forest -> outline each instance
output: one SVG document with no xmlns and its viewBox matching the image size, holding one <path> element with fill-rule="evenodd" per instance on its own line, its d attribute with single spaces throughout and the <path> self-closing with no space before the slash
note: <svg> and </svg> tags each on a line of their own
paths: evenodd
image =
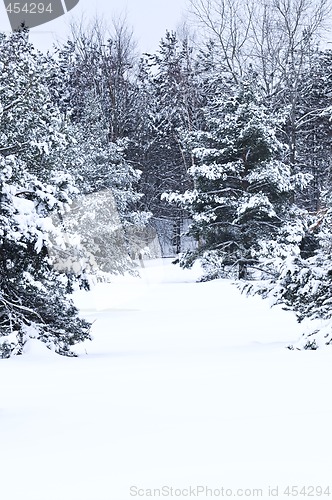
<svg viewBox="0 0 332 500">
<path fill-rule="evenodd" d="M 331 6 L 328 0 L 244 0 L 190 0 L 190 22 L 162 35 L 158 50 L 152 54 L 139 54 L 134 33 L 123 19 L 114 21 L 109 28 L 100 21 L 72 25 L 70 37 L 47 55 L 35 49 L 29 41 L 29 30 L 23 27 L 9 35 L 0 34 L 0 358 L 21 354 L 27 339 L 39 339 L 59 355 L 74 356 L 70 346 L 90 338 L 90 324 L 80 317 L 69 295 L 77 288 L 89 288 L 96 281 L 111 280 L 114 274 L 135 273 L 136 261 L 154 254 L 157 240 L 159 256 L 171 256 L 185 268 L 199 261 L 204 270 L 203 280 L 233 278 L 245 294 L 256 294 L 295 313 L 299 322 L 310 319 L 312 326 L 296 348 L 315 350 L 332 342 L 332 229 L 331 155 L 332 151 L 332 52 L 328 47 Z"/>
</svg>

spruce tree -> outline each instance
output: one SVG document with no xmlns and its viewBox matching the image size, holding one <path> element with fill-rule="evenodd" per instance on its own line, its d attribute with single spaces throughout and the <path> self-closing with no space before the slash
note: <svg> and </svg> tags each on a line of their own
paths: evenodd
<svg viewBox="0 0 332 500">
<path fill-rule="evenodd" d="M 311 223 L 307 228 L 306 234 L 312 236 L 317 243 L 316 248 L 308 257 L 304 257 L 301 253 L 288 255 L 279 263 L 278 274 L 274 279 L 268 279 L 257 284 L 248 291 L 253 291 L 268 299 L 271 305 L 280 304 L 286 309 L 295 312 L 298 321 L 304 324 L 302 338 L 293 346 L 289 346 L 290 348 L 315 350 L 326 345 L 332 345 L 332 296 L 331 292 L 332 280 L 332 261 L 331 257 L 332 241 L 330 228 L 332 223 L 331 194 L 326 192 L 323 198 L 326 208 L 320 211 L 312 218 Z"/>
<path fill-rule="evenodd" d="M 49 68 L 46 58 L 34 51 L 28 40 L 27 31 L 21 31 L 8 37 L 0 34 L 0 62 L 2 70 L 0 74 L 1 99 L 0 108 L 0 245 L 1 249 L 0 298 L 0 357 L 8 357 L 12 354 L 21 354 L 27 341 L 32 338 L 41 340 L 51 349 L 61 354 L 72 355 L 71 346 L 78 342 L 89 338 L 89 324 L 78 317 L 78 313 L 69 296 L 76 278 L 69 270 L 60 272 L 55 269 L 56 257 L 60 251 L 66 252 L 70 246 L 69 235 L 64 236 L 61 225 L 55 223 L 69 209 L 71 197 L 76 191 L 72 177 L 61 169 L 66 169 L 68 160 L 66 154 L 70 140 L 70 129 L 52 101 L 44 78 Z"/>
<path fill-rule="evenodd" d="M 180 253 L 182 242 L 181 235 L 184 221 L 188 216 L 182 207 L 165 203 L 161 198 L 164 192 L 189 188 L 191 181 L 187 171 L 191 163 L 190 153 L 184 148 L 181 138 L 182 131 L 192 130 L 197 122 L 199 97 L 193 58 L 193 50 L 187 39 L 181 41 L 174 32 L 166 32 L 165 36 L 160 42 L 158 50 L 155 54 L 147 55 L 141 62 L 139 78 L 139 100 L 141 120 L 138 134 L 133 136 L 132 141 L 135 145 L 136 160 L 139 164 L 142 171 L 141 188 L 145 195 L 141 202 L 153 213 L 152 222 L 157 229 L 163 247 L 174 253 Z"/>
<path fill-rule="evenodd" d="M 167 197 L 169 201 L 182 204 L 191 212 L 193 219 L 189 232 L 198 241 L 198 248 L 183 255 L 181 262 L 183 266 L 189 266 L 199 257 L 209 270 L 209 277 L 216 277 L 225 267 L 238 270 L 238 278 L 247 278 L 248 267 L 262 267 L 261 256 L 270 254 L 294 214 L 292 197 L 296 182 L 301 182 L 301 175 L 298 179 L 293 175 L 289 166 L 283 161 L 286 153 L 285 147 L 276 139 L 274 121 L 268 114 L 263 103 L 259 101 L 252 78 L 241 83 L 235 92 L 229 89 L 227 94 L 211 101 L 205 110 L 206 129 L 188 135 L 187 139 L 195 158 L 195 165 L 189 169 L 195 188 L 180 195 L 172 194 Z"/>
</svg>

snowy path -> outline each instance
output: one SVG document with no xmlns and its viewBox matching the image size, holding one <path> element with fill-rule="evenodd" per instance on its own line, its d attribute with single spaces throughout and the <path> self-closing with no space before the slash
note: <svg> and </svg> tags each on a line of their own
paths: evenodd
<svg viewBox="0 0 332 500">
<path fill-rule="evenodd" d="M 332 369 L 331 350 L 308 352 L 289 351 L 283 347 L 298 338 L 300 330 L 292 315 L 276 309 L 271 311 L 266 303 L 257 298 L 246 299 L 228 282 L 195 283 L 195 271 L 184 271 L 159 260 L 142 272 L 142 279 L 119 278 L 111 285 L 99 285 L 89 294 L 80 293 L 77 300 L 87 318 L 94 321 L 94 341 L 83 347 L 89 352 L 76 359 L 66 359 L 55 356 L 34 344 L 23 357 L 0 361 L 0 479 L 1 497 L 5 500 L 123 500 L 152 497 L 139 495 L 136 486 L 142 489 L 168 487 L 169 498 L 173 486 L 173 498 L 187 498 L 188 487 L 205 486 L 220 492 L 222 487 L 232 489 L 234 498 L 239 489 L 263 489 L 263 495 L 247 492 L 246 498 L 268 498 L 268 488 L 279 486 L 279 499 L 287 485 L 332 487 L 332 436 L 330 426 L 332 411 L 330 388 Z M 214 498 L 202 491 L 192 489 L 198 498 Z"/>
</svg>

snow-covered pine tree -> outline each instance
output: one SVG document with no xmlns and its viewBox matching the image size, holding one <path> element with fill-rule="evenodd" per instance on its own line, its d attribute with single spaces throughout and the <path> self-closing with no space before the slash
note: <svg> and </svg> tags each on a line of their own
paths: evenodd
<svg viewBox="0 0 332 500">
<path fill-rule="evenodd" d="M 298 321 L 303 323 L 304 334 L 294 348 L 315 349 L 332 343 L 331 299 L 332 272 L 331 251 L 332 247 L 331 234 L 331 170 L 330 165 L 331 137 L 330 131 L 331 111 L 329 99 L 331 84 L 331 51 L 312 53 L 311 63 L 299 84 L 299 103 L 296 116 L 297 124 L 297 167 L 312 173 L 313 181 L 304 192 L 296 195 L 297 200 L 303 205 L 311 208 L 311 214 L 306 216 L 308 223 L 297 253 L 291 253 L 284 258 L 276 262 L 277 273 L 274 279 L 266 280 L 254 288 L 264 297 L 268 297 L 272 304 L 281 304 L 286 308 L 295 312 Z"/>
<path fill-rule="evenodd" d="M 142 190 L 145 194 L 143 201 L 154 216 L 152 221 L 157 229 L 164 248 L 168 248 L 172 252 L 179 253 L 181 249 L 181 237 L 183 221 L 187 216 L 182 207 L 165 203 L 160 199 L 164 191 L 184 190 L 190 187 L 191 181 L 186 169 L 191 165 L 191 158 L 189 152 L 184 149 L 181 139 L 181 131 L 193 129 L 197 121 L 199 96 L 194 65 L 193 50 L 187 39 L 180 40 L 175 32 L 166 32 L 165 36 L 160 42 L 158 51 L 154 54 L 148 55 L 141 62 L 139 78 L 139 97 L 141 121 L 138 134 L 133 136 L 132 141 L 136 146 L 135 151 L 137 160 L 143 173 L 140 184 Z"/>
<path fill-rule="evenodd" d="M 75 277 L 55 271 L 50 253 L 52 249 L 69 247 L 60 228 L 55 226 L 51 216 L 55 214 L 59 217 L 68 209 L 71 195 L 75 191 L 71 176 L 62 171 L 67 167 L 66 152 L 68 145 L 68 131 L 59 112 L 52 102 L 44 80 L 48 67 L 48 61 L 28 43 L 28 35 L 24 30 L 7 37 L 0 33 L 0 85 L 1 91 L 0 114 L 0 244 L 1 248 L 0 299 L 0 357 L 8 357 L 12 354 L 22 354 L 26 342 L 32 338 L 41 340 L 51 349 L 61 354 L 72 355 L 71 345 L 89 338 L 89 323 L 78 318 L 77 311 L 68 295 Z"/>
<path fill-rule="evenodd" d="M 254 291 L 264 298 L 268 298 L 271 305 L 280 304 L 286 309 L 294 311 L 299 322 L 303 322 L 304 326 L 302 338 L 291 348 L 302 349 L 315 349 L 332 344 L 332 295 L 331 291 L 332 283 L 332 262 L 331 255 L 332 245 L 331 226 L 332 222 L 331 193 L 325 193 L 321 201 L 325 204 L 325 208 L 320 210 L 316 214 L 311 216 L 311 224 L 307 227 L 306 236 L 310 235 L 316 242 L 316 250 L 308 254 L 301 252 L 290 254 L 283 259 L 279 260 L 278 275 L 273 279 L 268 279 L 256 284 L 248 291 Z"/>
<path fill-rule="evenodd" d="M 69 193 L 68 177 L 59 178 L 59 171 L 51 184 L 44 184 L 27 172 L 26 165 L 12 156 L 4 157 L 0 155 L 0 245 L 1 249 L 0 308 L 0 323 L 1 327 L 0 346 L 0 357 L 8 357 L 12 354 L 21 354 L 27 340 L 34 338 L 42 341 L 51 349 L 60 354 L 72 355 L 70 348 L 76 343 L 89 338 L 89 324 L 78 317 L 77 311 L 68 295 L 72 289 L 73 277 L 56 271 L 49 253 L 55 245 L 64 249 L 68 246 L 62 233 L 53 223 L 50 215 L 54 213 L 64 213 Z"/>
<path fill-rule="evenodd" d="M 184 254 L 181 261 L 183 266 L 190 266 L 198 257 L 207 269 L 209 278 L 218 276 L 225 268 L 238 268 L 238 278 L 247 278 L 248 267 L 262 267 L 261 256 L 276 250 L 276 244 L 286 226 L 292 218 L 293 209 L 292 196 L 296 181 L 301 182 L 301 176 L 293 176 L 290 167 L 284 162 L 285 148 L 276 138 L 274 121 L 267 113 L 263 103 L 259 101 L 253 81 L 249 78 L 236 88 L 235 92 L 229 90 L 227 95 L 213 99 L 205 109 L 206 126 L 204 130 L 192 133 L 187 138 L 195 158 L 195 165 L 188 170 L 194 181 L 194 189 L 181 194 L 174 193 L 167 196 L 169 201 L 179 203 L 192 213 L 193 221 L 189 231 L 198 242 L 198 249 Z"/>
</svg>

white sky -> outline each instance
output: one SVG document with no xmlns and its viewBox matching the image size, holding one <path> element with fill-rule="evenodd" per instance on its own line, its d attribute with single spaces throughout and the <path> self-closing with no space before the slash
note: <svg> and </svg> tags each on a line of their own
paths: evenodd
<svg viewBox="0 0 332 500">
<path fill-rule="evenodd" d="M 51 49 L 53 43 L 57 40 L 64 40 L 69 29 L 70 22 L 81 19 L 83 14 L 86 19 L 92 19 L 97 16 L 101 18 L 110 25 L 113 17 L 126 14 L 129 26 L 133 27 L 135 37 L 138 41 L 139 49 L 144 52 L 152 52 L 156 50 L 160 38 L 164 36 L 166 29 L 170 30 L 175 29 L 180 22 L 184 19 L 186 7 L 186 0 L 80 0 L 78 5 L 66 15 L 31 30 L 30 40 L 38 48 L 42 50 Z M 0 31 L 9 31 L 11 30 L 3 2 L 1 0 L 0 5 Z"/>
</svg>

